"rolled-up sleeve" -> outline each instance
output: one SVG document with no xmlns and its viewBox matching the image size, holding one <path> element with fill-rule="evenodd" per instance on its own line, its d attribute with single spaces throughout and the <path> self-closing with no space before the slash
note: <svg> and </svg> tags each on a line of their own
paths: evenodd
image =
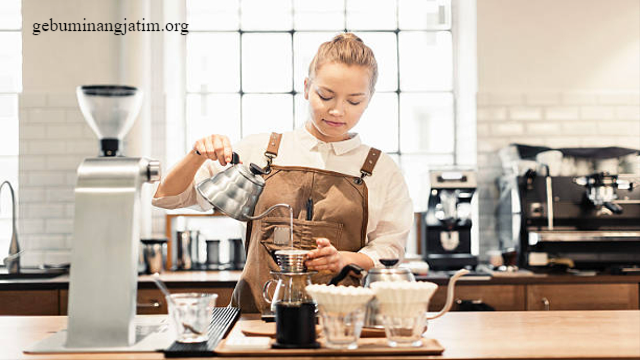
<svg viewBox="0 0 640 360">
<path fill-rule="evenodd" d="M 198 170 L 191 184 L 180 194 L 169 196 L 154 198 L 152 200 L 152 205 L 158 207 L 168 209 L 173 209 L 190 207 L 195 210 L 207 211 L 212 209 L 212 205 L 196 191 L 196 184 L 215 175 L 219 172 L 225 169 L 218 161 L 206 160 Z M 241 159 L 248 162 L 257 162 L 263 158 L 262 154 L 255 149 L 260 149 L 260 145 L 266 144 L 270 134 L 249 135 L 233 145 L 234 151 L 239 154 Z"/>
<path fill-rule="evenodd" d="M 219 171 L 219 167 L 212 160 L 207 160 L 198 170 L 191 183 L 182 193 L 176 195 L 154 198 L 152 200 L 152 205 L 158 207 L 166 209 L 171 209 L 193 207 L 197 210 L 207 211 L 213 208 L 211 204 L 198 193 L 195 186 L 200 182 L 209 178 Z M 194 205 L 199 205 L 199 209 Z"/>
<path fill-rule="evenodd" d="M 402 262 L 404 257 L 407 239 L 413 223 L 413 206 L 405 180 L 400 171 L 395 171 L 387 184 L 384 204 L 382 210 L 378 223 L 374 230 L 367 234 L 368 240 L 367 244 L 359 252 L 369 256 L 373 261 L 375 267 L 381 267 L 380 259 L 397 259 Z"/>
</svg>

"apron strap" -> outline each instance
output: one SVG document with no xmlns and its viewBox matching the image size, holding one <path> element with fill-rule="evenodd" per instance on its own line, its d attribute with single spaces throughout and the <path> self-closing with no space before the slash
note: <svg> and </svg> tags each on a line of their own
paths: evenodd
<svg viewBox="0 0 640 360">
<path fill-rule="evenodd" d="M 367 176 L 371 176 L 374 168 L 380 156 L 381 151 L 372 147 L 369 151 L 367 157 L 364 162 L 360 170 L 361 174 L 362 174 L 361 179 Z"/>
<path fill-rule="evenodd" d="M 277 157 L 280 144 L 282 136 L 282 134 L 277 133 L 273 132 L 270 136 L 268 146 L 266 151 L 265 152 L 265 156 L 271 159 L 272 160 L 273 158 Z"/>
</svg>

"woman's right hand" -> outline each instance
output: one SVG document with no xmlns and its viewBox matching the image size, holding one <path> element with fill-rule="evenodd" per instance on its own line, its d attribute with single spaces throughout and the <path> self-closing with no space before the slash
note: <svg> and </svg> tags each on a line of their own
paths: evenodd
<svg viewBox="0 0 640 360">
<path fill-rule="evenodd" d="M 228 137 L 224 135 L 213 134 L 200 139 L 195 142 L 193 149 L 203 157 L 213 160 L 218 160 L 222 166 L 226 166 L 232 160 L 232 148 Z"/>
</svg>

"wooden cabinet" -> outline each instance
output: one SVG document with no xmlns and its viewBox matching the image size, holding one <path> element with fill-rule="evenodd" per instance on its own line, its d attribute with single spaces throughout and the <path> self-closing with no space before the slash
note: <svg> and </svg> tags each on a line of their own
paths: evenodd
<svg viewBox="0 0 640 360">
<path fill-rule="evenodd" d="M 50 290 L 0 290 L 0 315 L 58 315 L 59 311 L 59 301 L 58 290 L 54 289 Z"/>
<path fill-rule="evenodd" d="M 465 300 L 480 301 L 490 306 L 499 311 L 521 311 L 525 310 L 525 285 L 461 285 L 459 282 L 455 287 L 454 300 Z M 438 288 L 429 305 L 429 311 L 438 311 L 443 308 L 447 295 L 447 287 L 443 286 Z M 455 303 L 452 310 L 456 310 Z"/>
<path fill-rule="evenodd" d="M 520 279 L 506 279 L 460 281 L 456 284 L 454 300 L 479 301 L 499 311 L 550 310 L 597 310 L 640 309 L 640 277 L 603 276 L 596 278 L 550 276 L 542 278 Z M 67 315 L 68 291 L 62 283 L 59 288 L 15 286 L 0 290 L 0 315 Z M 209 278 L 203 280 L 189 272 L 183 273 L 168 273 L 170 291 L 175 293 L 192 292 L 218 293 L 217 306 L 226 306 L 230 303 L 234 285 L 240 274 L 218 273 L 202 273 Z M 138 289 L 137 314 L 167 314 L 167 305 L 163 295 L 147 280 L 143 278 Z M 439 311 L 445 305 L 447 286 L 442 284 L 431 299 L 429 311 Z M 455 302 L 452 311 L 460 310 Z"/>
<path fill-rule="evenodd" d="M 638 284 L 621 284 L 614 283 L 610 284 L 547 284 L 527 285 L 527 310 L 636 310 L 640 308 L 639 299 L 639 289 Z"/>
<path fill-rule="evenodd" d="M 455 290 L 455 299 L 481 302 L 490 306 L 499 311 L 548 310 L 636 310 L 640 309 L 639 295 L 640 291 L 639 285 L 635 283 L 579 284 L 539 284 L 517 285 L 462 285 L 458 283 Z M 439 288 L 429 304 L 429 311 L 439 311 L 445 305 L 447 286 Z M 457 307 L 455 303 L 451 310 L 456 311 Z"/>
<path fill-rule="evenodd" d="M 138 289 L 137 296 L 137 314 L 166 314 L 168 313 L 166 301 L 160 290 L 156 289 Z M 181 288 L 179 289 L 169 289 L 173 293 L 199 292 L 204 293 L 214 293 L 218 295 L 216 306 L 221 307 L 227 306 L 230 303 L 233 290 L 233 288 Z M 67 315 L 68 291 L 66 290 L 60 290 L 60 315 Z"/>
<path fill-rule="evenodd" d="M 137 314 L 166 314 L 168 313 L 166 301 L 163 294 L 158 289 L 143 289 L 138 291 L 138 299 Z M 225 307 L 230 303 L 233 290 L 233 288 L 181 288 L 179 289 L 169 289 L 173 293 L 199 292 L 202 293 L 214 293 L 218 295 L 216 302 L 216 307 Z"/>
</svg>

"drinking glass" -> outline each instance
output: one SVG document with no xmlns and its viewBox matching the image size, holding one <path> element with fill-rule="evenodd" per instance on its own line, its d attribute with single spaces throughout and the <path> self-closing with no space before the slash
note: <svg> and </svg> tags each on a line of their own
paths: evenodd
<svg viewBox="0 0 640 360">
<path fill-rule="evenodd" d="M 167 301 L 171 326 L 174 331 L 177 342 L 184 343 L 194 343 L 203 342 L 208 340 L 208 329 L 211 319 L 211 314 L 217 298 L 217 294 L 194 293 L 176 293 L 167 297 Z"/>
<path fill-rule="evenodd" d="M 426 311 L 426 306 L 417 303 L 415 306 L 410 306 L 403 311 L 383 311 L 382 318 L 388 343 L 392 347 L 419 347 L 423 345 L 422 340 L 422 335 L 425 331 L 427 322 Z"/>
<path fill-rule="evenodd" d="M 318 305 L 322 319 L 323 330 L 326 340 L 326 347 L 334 349 L 355 349 L 358 347 L 357 342 L 361 334 L 364 322 L 365 310 L 364 306 L 357 307 L 355 310 L 345 312 L 335 311 L 327 311 L 322 305 Z"/>
</svg>

